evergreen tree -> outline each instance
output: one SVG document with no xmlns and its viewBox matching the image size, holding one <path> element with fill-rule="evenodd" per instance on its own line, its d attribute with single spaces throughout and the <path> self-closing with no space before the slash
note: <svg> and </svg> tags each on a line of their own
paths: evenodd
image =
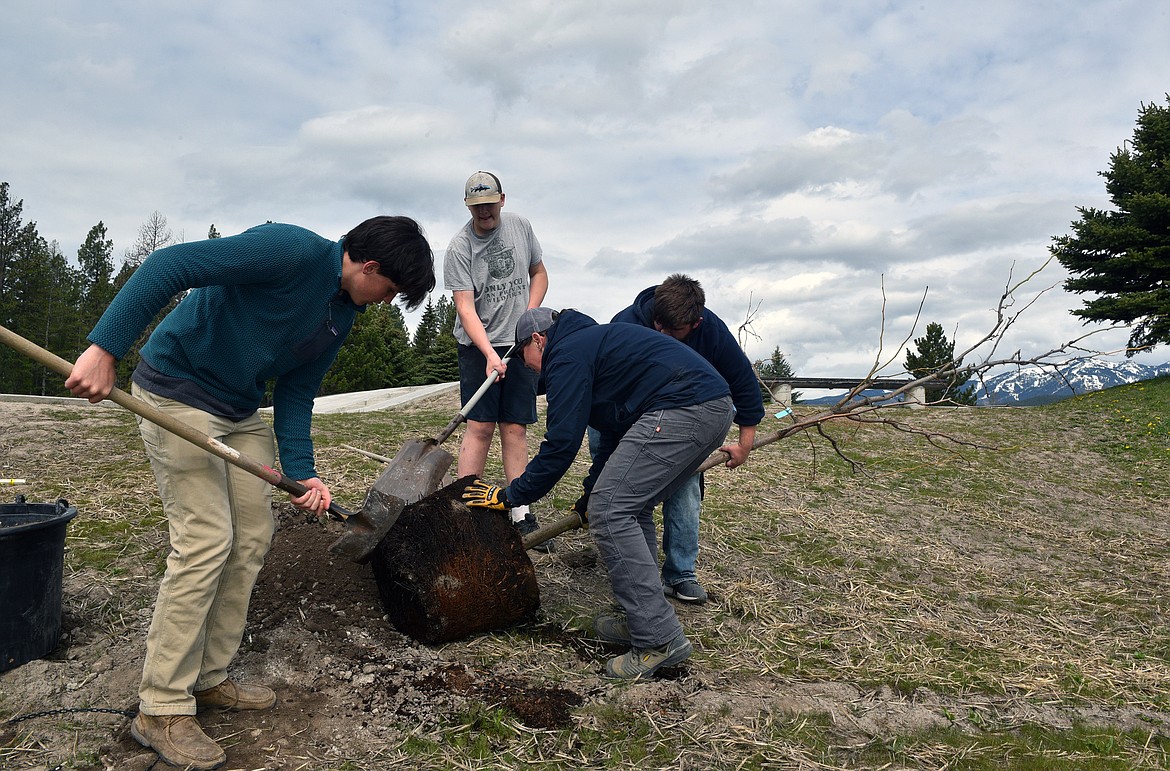
<svg viewBox="0 0 1170 771">
<path fill-rule="evenodd" d="M 794 371 L 781 349 L 777 346 L 767 361 L 759 360 L 755 362 L 755 369 L 762 381 L 792 378 L 796 376 Z M 765 384 L 761 381 L 761 389 L 765 402 L 770 402 L 773 396 Z M 799 392 L 792 392 L 792 404 L 797 402 L 800 396 Z"/>
<path fill-rule="evenodd" d="M 425 384 L 446 382 L 438 379 L 434 379 L 428 369 L 432 359 L 432 351 L 437 346 L 440 323 L 439 316 L 433 301 L 429 298 L 414 333 L 412 345 L 412 353 L 416 368 L 416 384 Z"/>
<path fill-rule="evenodd" d="M 387 364 L 388 372 L 386 384 L 378 387 L 400 387 L 418 384 L 417 364 L 412 353 L 409 334 L 402 311 L 397 305 L 385 304 L 380 306 L 385 317 L 382 321 L 382 329 L 387 342 Z"/>
<path fill-rule="evenodd" d="M 927 325 L 925 336 L 918 338 L 914 341 L 918 353 L 906 350 L 905 369 L 914 378 L 921 378 L 936 372 L 943 373 L 949 370 L 950 374 L 925 384 L 926 400 L 930 404 L 975 405 L 974 386 L 963 387 L 970 375 L 955 376 L 954 370 L 961 366 L 962 360 L 954 361 L 954 342 L 948 341 L 941 324 L 932 322 Z"/>
<path fill-rule="evenodd" d="M 16 256 L 21 236 L 22 225 L 21 220 L 23 201 L 11 202 L 9 195 L 9 183 L 0 181 L 0 315 L 0 321 L 7 326 L 11 320 L 5 313 L 6 308 L 5 301 L 7 294 L 9 269 Z"/>
<path fill-rule="evenodd" d="M 82 339 L 96 323 L 114 297 L 113 272 L 113 241 L 107 238 L 107 228 L 100 220 L 89 232 L 85 241 L 79 249 L 77 259 L 81 274 L 81 294 L 82 298 L 79 317 Z"/>
<path fill-rule="evenodd" d="M 446 295 L 442 295 L 436 305 L 436 310 L 439 320 L 438 334 L 431 352 L 428 369 L 438 382 L 459 382 L 458 343 L 454 335 L 454 329 L 457 315 L 453 300 Z M 512 363 L 522 365 L 519 359 L 514 359 Z"/>
<path fill-rule="evenodd" d="M 0 183 L 0 323 L 15 333 L 40 344 L 60 345 L 55 334 L 61 319 L 55 316 L 58 304 L 68 293 L 68 286 L 59 286 L 55 281 L 68 279 L 62 276 L 65 263 L 55 246 L 47 243 L 39 234 L 35 223 L 24 223 L 20 220 L 24 201 L 10 201 L 8 183 Z M 0 350 L 0 392 L 31 394 L 42 393 L 49 386 L 43 368 L 4 345 Z"/>
<path fill-rule="evenodd" d="M 31 321 L 36 324 L 37 339 L 43 348 L 54 352 L 72 362 L 82 349 L 77 341 L 80 324 L 81 290 L 82 278 L 80 272 L 70 264 L 55 241 L 47 244 L 41 239 L 38 244 L 36 273 L 40 288 L 36 302 L 29 309 Z M 69 396 L 62 376 L 47 368 L 36 364 L 37 381 L 33 385 L 33 393 L 44 395 Z"/>
<path fill-rule="evenodd" d="M 376 304 L 368 307 L 364 313 L 358 314 L 353 327 L 339 352 L 336 360 L 323 381 L 319 394 L 326 395 L 404 386 L 412 384 L 414 375 L 405 321 L 399 308 L 391 304 Z"/>
<path fill-rule="evenodd" d="M 208 233 L 207 238 L 210 239 L 220 238 L 222 236 L 216 228 L 214 224 L 211 224 Z"/>
<path fill-rule="evenodd" d="M 78 274 L 69 264 L 56 243 L 47 243 L 36 231 L 35 223 L 28 223 L 21 228 L 8 271 L 6 300 L 15 311 L 5 325 L 14 332 L 49 350 L 70 355 L 73 349 L 77 324 Z M 25 357 L 9 352 L 4 362 L 0 390 L 13 393 L 48 395 L 61 395 L 65 393 L 61 378 Z"/>
<path fill-rule="evenodd" d="M 453 300 L 442 294 L 437 303 L 429 299 L 416 329 L 412 348 L 417 374 L 416 384 L 433 384 L 459 381 L 458 356 L 458 345 L 453 333 L 456 316 Z"/>
<path fill-rule="evenodd" d="M 1143 348 L 1170 343 L 1170 161 L 1170 93 L 1165 107 L 1141 104 L 1132 141 L 1112 154 L 1110 169 L 1102 173 L 1113 208 L 1112 212 L 1079 206 L 1080 220 L 1071 224 L 1073 234 L 1054 238 L 1051 252 L 1072 275 L 1063 285 L 1069 292 L 1097 294 L 1072 313 L 1088 322 L 1120 322 L 1131 326 L 1128 356 Z"/>
</svg>

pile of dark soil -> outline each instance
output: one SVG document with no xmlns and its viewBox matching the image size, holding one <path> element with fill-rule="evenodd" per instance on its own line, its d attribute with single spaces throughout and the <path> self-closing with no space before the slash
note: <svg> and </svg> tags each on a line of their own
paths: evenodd
<svg viewBox="0 0 1170 771">
<path fill-rule="evenodd" d="M 542 684 L 522 672 L 449 660 L 441 650 L 396 631 L 385 612 L 371 567 L 333 556 L 328 548 L 343 532 L 335 522 L 324 523 L 284 503 L 276 511 L 278 530 L 254 591 L 246 634 L 234 674 L 275 687 L 279 699 L 274 709 L 260 713 L 204 713 L 199 718 L 207 733 L 227 748 L 231 769 L 325 768 L 351 757 L 376 757 L 382 749 L 395 747 L 418 731 L 431 731 L 462 713 L 494 709 L 535 730 L 570 727 L 575 709 L 585 703 L 585 696 L 571 690 Z M 112 741 L 101 748 L 99 769 L 148 769 L 158 759 L 129 736 L 127 717 L 114 726 Z M 123 674 L 125 698 L 114 706 L 133 712 L 137 669 Z M 134 640 L 124 655 L 141 660 L 142 640 Z M 528 623 L 534 634 L 562 634 L 557 630 L 542 630 L 534 620 Z M 14 742 L 18 729 L 12 727 L 1 738 Z M 582 658 L 591 654 L 579 645 Z"/>
</svg>

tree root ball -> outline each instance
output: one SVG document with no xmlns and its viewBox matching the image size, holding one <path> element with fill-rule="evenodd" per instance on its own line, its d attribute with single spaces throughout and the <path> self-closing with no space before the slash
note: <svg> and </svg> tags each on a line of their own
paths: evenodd
<svg viewBox="0 0 1170 771">
<path fill-rule="evenodd" d="M 513 625 L 532 618 L 541 604 L 534 567 L 523 546 L 522 539 L 507 514 L 468 507 L 462 502 L 461 495 L 475 476 L 467 476 L 405 508 L 370 560 L 383 607 L 395 629 L 426 644 L 438 644 Z"/>
</svg>

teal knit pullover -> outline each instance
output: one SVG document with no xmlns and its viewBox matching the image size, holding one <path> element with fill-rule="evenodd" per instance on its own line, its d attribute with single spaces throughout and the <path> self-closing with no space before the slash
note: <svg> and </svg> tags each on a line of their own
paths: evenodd
<svg viewBox="0 0 1170 771">
<path fill-rule="evenodd" d="M 282 469 L 291 479 L 302 480 L 316 476 L 310 432 L 313 400 L 359 310 L 340 289 L 342 246 L 294 225 L 267 223 L 234 236 L 175 245 L 154 251 L 138 268 L 101 317 L 87 339 L 121 359 L 150 322 L 175 295 L 191 289 L 155 329 L 141 351 L 143 359 L 161 374 L 190 381 L 211 395 L 239 410 L 254 411 L 261 403 L 267 381 L 274 379 L 274 426 Z M 306 361 L 305 344 L 320 341 L 312 357 Z M 330 321 L 337 335 L 324 330 Z"/>
</svg>

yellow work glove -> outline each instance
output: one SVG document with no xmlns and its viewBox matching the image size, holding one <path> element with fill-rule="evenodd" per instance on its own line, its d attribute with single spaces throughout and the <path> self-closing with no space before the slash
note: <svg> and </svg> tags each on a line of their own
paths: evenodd
<svg viewBox="0 0 1170 771">
<path fill-rule="evenodd" d="M 477 479 L 465 488 L 462 498 L 468 507 L 485 508 L 498 511 L 505 511 L 511 508 L 504 488 Z"/>
</svg>

